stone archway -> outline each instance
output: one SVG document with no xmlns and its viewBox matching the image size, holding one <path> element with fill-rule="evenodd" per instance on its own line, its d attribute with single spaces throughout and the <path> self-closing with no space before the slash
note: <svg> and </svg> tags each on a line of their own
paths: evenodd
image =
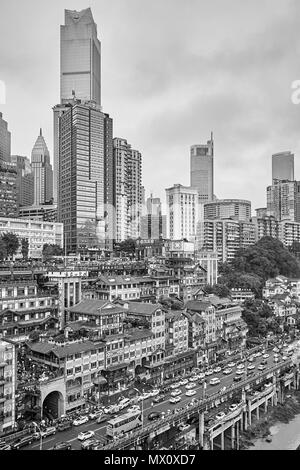
<svg viewBox="0 0 300 470">
<path fill-rule="evenodd" d="M 53 418 L 56 419 L 62 417 L 60 416 L 64 414 L 64 399 L 62 393 L 56 390 L 55 391 L 51 391 L 44 399 L 42 404 L 43 410 L 43 417 L 47 416 L 48 415 Z"/>
</svg>

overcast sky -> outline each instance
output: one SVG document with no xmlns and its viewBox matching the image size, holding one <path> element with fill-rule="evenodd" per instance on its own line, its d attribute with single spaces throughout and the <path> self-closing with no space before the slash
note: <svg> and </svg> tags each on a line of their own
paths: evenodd
<svg viewBox="0 0 300 470">
<path fill-rule="evenodd" d="M 291 103 L 291 83 L 300 78 L 300 0 L 109 0 L 84 1 L 38 0 L 0 0 L 0 79 L 5 81 L 7 89 L 6 103 L 0 107 L 12 133 L 12 154 L 29 155 L 41 126 L 52 157 L 52 107 L 59 102 L 59 27 L 64 21 L 64 9 L 80 10 L 91 6 L 102 47 L 102 109 L 114 118 L 114 136 L 123 137 L 143 154 L 143 180 L 147 195 L 151 192 L 165 200 L 165 188 L 177 183 L 189 186 L 189 149 L 192 144 L 206 143 L 213 130 L 215 142 L 215 193 L 218 198 L 243 198 L 252 200 L 252 209 L 265 206 L 265 188 L 271 181 L 271 154 L 288 149 L 295 153 L 295 175 L 300 179 L 298 160 L 300 149 L 300 106 Z"/>
</svg>

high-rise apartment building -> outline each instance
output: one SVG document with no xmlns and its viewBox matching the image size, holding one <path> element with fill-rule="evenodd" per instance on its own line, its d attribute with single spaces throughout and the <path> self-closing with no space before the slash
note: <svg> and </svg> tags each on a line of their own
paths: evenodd
<svg viewBox="0 0 300 470">
<path fill-rule="evenodd" d="M 190 187 L 198 189 L 199 198 L 199 202 L 208 202 L 213 201 L 214 197 L 214 145 L 213 136 L 211 133 L 211 138 L 206 145 L 195 145 L 191 146 L 190 157 Z"/>
<path fill-rule="evenodd" d="M 140 228 L 142 209 L 142 186 L 141 182 L 142 174 L 142 156 L 137 150 L 133 150 L 126 139 L 118 138 L 113 138 L 115 170 L 115 190 L 116 212 L 116 240 L 119 242 L 131 238 L 137 239 L 140 235 Z"/>
<path fill-rule="evenodd" d="M 195 239 L 197 231 L 197 225 L 199 221 L 198 191 L 196 188 L 186 187 L 176 183 L 173 187 L 166 189 L 167 211 L 167 236 L 172 240 L 179 240 L 185 238 L 189 241 L 193 241 Z"/>
<path fill-rule="evenodd" d="M 16 346 L 12 341 L 0 339 L 0 416 L 0 434 L 15 430 L 14 428 L 16 417 L 16 396 L 15 398 L 17 382 L 17 357 Z"/>
<path fill-rule="evenodd" d="M 74 91 L 77 98 L 84 101 L 94 101 L 96 104 L 101 105 L 101 45 L 97 37 L 97 26 L 94 21 L 91 9 L 89 8 L 80 11 L 65 10 L 65 24 L 61 26 L 60 35 L 60 52 L 61 56 L 60 69 L 60 86 L 61 104 L 66 99 L 72 98 Z"/>
<path fill-rule="evenodd" d="M 40 129 L 40 133 L 38 137 L 32 150 L 31 157 L 31 165 L 32 171 L 34 178 L 34 205 L 39 205 L 44 204 L 52 200 L 53 196 L 53 176 L 52 167 L 50 163 L 50 155 L 46 143 L 42 134 L 42 129 Z"/>
<path fill-rule="evenodd" d="M 218 200 L 214 202 L 206 203 L 204 205 L 204 219 L 227 219 L 232 218 L 238 220 L 242 220 L 249 221 L 251 217 L 251 202 L 246 200 L 234 199 L 224 199 L 222 200 Z"/>
<path fill-rule="evenodd" d="M 146 205 L 147 207 L 147 214 L 141 217 L 141 239 L 145 240 L 149 239 L 154 240 L 161 238 L 166 239 L 166 216 L 162 215 L 161 208 L 161 203 L 160 198 L 153 198 L 151 194 L 151 197 L 147 199 Z"/>
<path fill-rule="evenodd" d="M 290 152 L 286 151 L 272 155 L 272 181 L 276 180 L 283 181 L 285 180 L 294 181 L 294 155 Z"/>
<path fill-rule="evenodd" d="M 30 161 L 26 156 L 12 155 L 11 158 L 11 162 L 16 165 L 17 173 L 16 185 L 17 197 L 18 206 L 20 207 L 33 205 L 34 199 L 34 176 L 32 172 Z"/>
<path fill-rule="evenodd" d="M 199 239 L 199 244 L 200 250 L 215 252 L 218 254 L 218 258 L 220 262 L 226 262 L 230 263 L 234 258 L 237 252 L 241 248 L 245 248 L 255 243 L 256 241 L 256 227 L 253 222 L 219 219 L 220 220 L 206 220 L 200 222 Z"/>
<path fill-rule="evenodd" d="M 58 104 L 53 107 L 53 199 L 54 203 L 58 203 L 58 189 L 59 167 L 59 119 L 62 114 L 69 108 L 68 103 L 72 104 L 73 100 L 71 99 L 69 100 L 63 100 L 66 102 L 63 104 Z"/>
<path fill-rule="evenodd" d="M 272 186 L 267 187 L 267 215 L 275 217 L 278 220 L 289 220 L 297 222 L 300 222 L 300 181 L 293 181 L 285 180 L 287 181 L 274 180 Z"/>
<path fill-rule="evenodd" d="M 3 119 L 2 114 L 0 111 L 0 162 L 10 161 L 11 149 L 11 134 L 8 130 L 8 126 L 7 122 Z"/>
<path fill-rule="evenodd" d="M 90 248 L 105 249 L 106 230 L 106 205 L 113 194 L 112 185 L 114 176 L 105 176 L 105 168 L 112 168 L 112 144 L 109 142 L 112 136 L 112 120 L 102 112 L 100 107 L 94 103 L 75 100 L 60 117 L 59 142 L 59 174 L 58 197 L 58 220 L 64 224 L 66 248 L 68 252 L 77 252 Z"/>
<path fill-rule="evenodd" d="M 3 161 L 0 161 L 0 217 L 18 217 L 18 208 L 17 185 L 17 169 L 15 164 Z"/>
</svg>

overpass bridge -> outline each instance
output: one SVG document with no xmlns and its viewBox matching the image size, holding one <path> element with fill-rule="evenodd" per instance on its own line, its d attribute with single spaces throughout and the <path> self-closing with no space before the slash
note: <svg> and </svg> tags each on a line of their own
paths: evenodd
<svg viewBox="0 0 300 470">
<path fill-rule="evenodd" d="M 228 428 L 235 429 L 232 432 L 232 438 L 233 442 L 239 442 L 239 433 L 243 428 L 246 429 L 251 423 L 252 412 L 257 409 L 259 414 L 259 407 L 266 402 L 272 401 L 272 404 L 282 403 L 284 392 L 284 387 L 289 386 L 294 383 L 296 388 L 299 389 L 299 369 L 297 368 L 291 373 L 290 368 L 295 365 L 290 358 L 248 378 L 247 378 L 223 391 L 216 392 L 195 403 L 191 403 L 186 409 L 165 417 L 157 422 L 145 426 L 129 433 L 124 437 L 102 445 L 100 450 L 107 450 L 135 448 L 147 439 L 151 439 L 166 432 L 172 428 L 179 425 L 193 416 L 198 416 L 199 420 L 199 447 L 205 449 L 212 449 L 214 445 L 214 439 L 221 434 L 221 448 L 224 448 L 224 433 Z M 242 402 L 240 407 L 230 415 L 227 415 L 225 422 L 218 423 L 218 427 L 207 428 L 204 424 L 204 413 L 216 407 L 221 403 L 229 399 L 237 392 L 242 392 Z M 251 385 L 262 383 L 265 379 L 272 379 L 272 389 L 266 390 L 259 399 L 248 397 L 247 399 L 246 393 L 251 387 Z M 288 371 L 283 377 L 279 375 Z"/>
</svg>

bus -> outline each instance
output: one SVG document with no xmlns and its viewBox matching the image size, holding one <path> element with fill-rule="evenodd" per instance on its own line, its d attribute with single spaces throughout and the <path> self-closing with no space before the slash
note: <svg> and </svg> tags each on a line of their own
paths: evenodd
<svg viewBox="0 0 300 470">
<path fill-rule="evenodd" d="M 132 430 L 142 425 L 142 415 L 140 410 L 129 412 L 112 419 L 107 422 L 106 435 L 111 438 L 117 437 L 121 434 Z"/>
</svg>

